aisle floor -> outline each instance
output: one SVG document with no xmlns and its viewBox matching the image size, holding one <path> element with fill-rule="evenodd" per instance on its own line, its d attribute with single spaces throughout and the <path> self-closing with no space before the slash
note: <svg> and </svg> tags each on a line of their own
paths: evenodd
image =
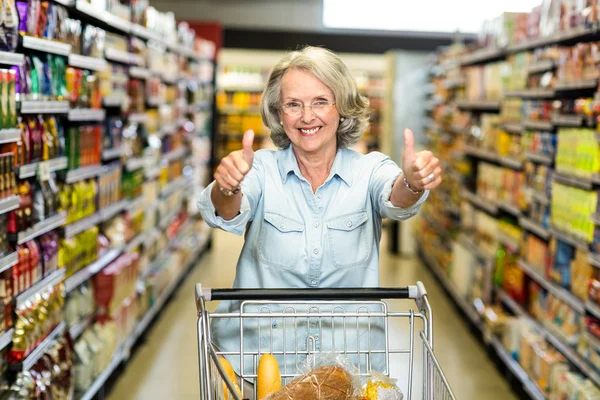
<svg viewBox="0 0 600 400">
<path fill-rule="evenodd" d="M 208 287 L 231 287 L 238 255 L 242 245 L 242 238 L 216 230 L 212 250 L 203 257 L 163 312 L 120 376 L 107 400 L 199 399 L 199 381 L 196 337 L 196 316 L 193 298 L 194 283 L 201 282 Z M 437 355 L 458 400 L 484 399 L 489 400 L 511 400 L 516 398 L 503 378 L 485 353 L 483 348 L 473 336 L 443 290 L 428 270 L 418 260 L 395 257 L 382 250 L 381 263 L 381 282 L 385 282 L 387 286 L 404 286 L 420 280 L 426 285 L 434 313 L 435 345 Z M 386 248 L 382 242 L 382 249 Z"/>
</svg>

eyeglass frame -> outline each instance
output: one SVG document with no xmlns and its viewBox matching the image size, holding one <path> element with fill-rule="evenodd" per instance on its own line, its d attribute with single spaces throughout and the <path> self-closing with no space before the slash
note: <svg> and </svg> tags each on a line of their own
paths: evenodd
<svg viewBox="0 0 600 400">
<path fill-rule="evenodd" d="M 311 103 L 312 104 L 306 105 L 300 101 L 293 101 L 293 100 L 289 102 L 281 105 L 280 108 L 286 115 L 294 117 L 297 116 L 302 115 L 304 112 L 305 107 L 310 107 L 313 114 L 320 116 L 326 115 L 330 110 L 331 112 L 331 108 L 328 109 L 326 113 L 322 114 L 318 113 L 320 112 L 315 112 L 313 107 L 314 103 L 319 102 L 323 102 L 327 103 L 327 105 L 323 107 L 332 107 L 336 105 L 335 101 L 332 102 L 327 100 L 316 100 Z M 295 114 L 290 114 L 285 110 L 289 110 L 289 108 L 286 108 L 287 103 L 288 104 L 292 102 L 295 102 L 301 104 L 301 108 L 299 113 Z"/>
</svg>

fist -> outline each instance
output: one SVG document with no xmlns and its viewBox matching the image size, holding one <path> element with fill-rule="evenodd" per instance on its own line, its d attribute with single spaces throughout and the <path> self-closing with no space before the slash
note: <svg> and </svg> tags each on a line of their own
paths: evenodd
<svg viewBox="0 0 600 400">
<path fill-rule="evenodd" d="M 415 152 L 414 145 L 414 136 L 411 130 L 406 129 L 404 133 L 405 140 L 402 161 L 402 168 L 406 179 L 412 189 L 417 191 L 434 189 L 442 183 L 442 170 L 440 166 L 440 160 L 434 156 L 432 152 L 428 151 Z"/>
<path fill-rule="evenodd" d="M 244 133 L 242 143 L 243 149 L 232 152 L 222 159 L 214 174 L 214 178 L 216 182 L 220 187 L 221 192 L 229 196 L 232 192 L 236 191 L 246 175 L 251 169 L 254 156 L 253 146 L 254 136 L 254 132 L 250 130 Z"/>
</svg>

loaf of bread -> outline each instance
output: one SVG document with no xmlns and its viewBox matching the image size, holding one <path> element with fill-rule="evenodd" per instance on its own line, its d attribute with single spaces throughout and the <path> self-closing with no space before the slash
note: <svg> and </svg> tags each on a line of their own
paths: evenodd
<svg viewBox="0 0 600 400">
<path fill-rule="evenodd" d="M 312 370 L 309 374 L 298 377 L 276 392 L 267 397 L 268 400 L 348 400 L 354 399 L 353 394 L 354 390 L 350 373 L 341 367 L 335 366 L 323 366 Z"/>
<path fill-rule="evenodd" d="M 223 357 L 219 357 L 219 360 L 223 368 L 233 384 L 235 389 L 240 397 L 242 396 L 237 380 L 237 377 L 233 368 L 229 362 Z M 222 384 L 222 388 L 224 397 L 224 400 L 234 399 L 234 395 L 231 395 L 226 383 L 223 380 Z"/>
<path fill-rule="evenodd" d="M 262 400 L 270 394 L 282 388 L 280 372 L 278 363 L 275 357 L 270 354 L 263 354 L 259 360 L 257 376 L 257 392 L 258 400 Z"/>
</svg>

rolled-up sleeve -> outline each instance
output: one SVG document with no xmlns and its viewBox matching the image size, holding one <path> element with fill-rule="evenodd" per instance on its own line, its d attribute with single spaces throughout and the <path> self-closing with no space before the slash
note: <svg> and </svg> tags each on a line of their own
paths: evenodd
<svg viewBox="0 0 600 400">
<path fill-rule="evenodd" d="M 241 184 L 242 194 L 242 200 L 239 214 L 231 220 L 226 220 L 216 214 L 216 210 L 211 198 L 211 192 L 215 183 L 214 181 L 203 190 L 197 203 L 200 212 L 205 222 L 212 228 L 219 228 L 225 231 L 241 236 L 249 222 L 253 220 L 256 210 L 256 206 L 262 194 L 262 164 L 256 155 L 252 169 L 246 176 Z"/>
<path fill-rule="evenodd" d="M 404 220 L 416 215 L 424 201 L 425 201 L 430 193 L 427 189 L 419 200 L 412 206 L 405 208 L 394 206 L 390 200 L 393 185 L 402 173 L 402 169 L 388 157 L 382 154 L 374 169 L 371 179 L 371 193 L 375 207 L 382 218 L 390 218 L 396 220 Z"/>
</svg>

